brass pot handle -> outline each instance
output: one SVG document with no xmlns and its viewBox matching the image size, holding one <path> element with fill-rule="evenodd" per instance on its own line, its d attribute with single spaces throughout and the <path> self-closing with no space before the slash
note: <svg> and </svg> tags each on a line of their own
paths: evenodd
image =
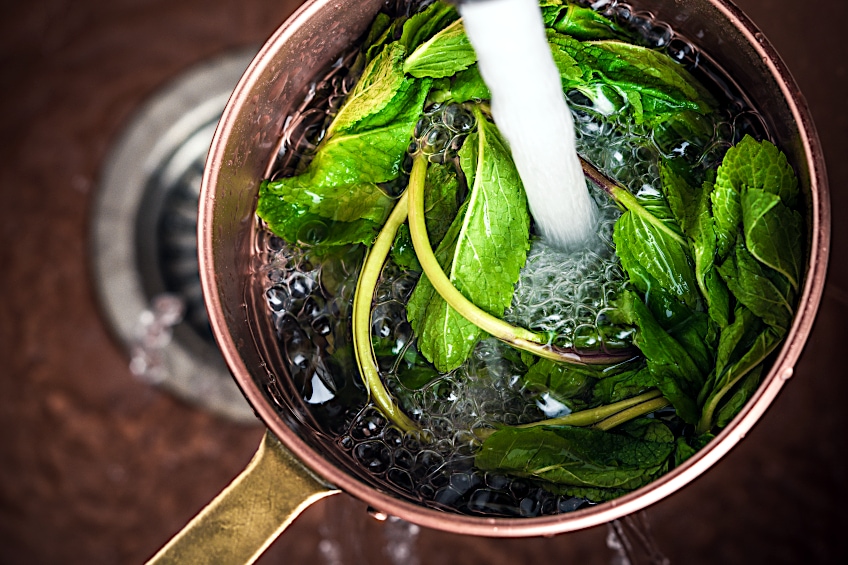
<svg viewBox="0 0 848 565">
<path fill-rule="evenodd" d="M 266 430 L 258 450 L 244 471 L 147 562 L 150 564 L 252 564 L 274 540 L 300 513 L 317 500 L 340 492 L 319 479 L 289 452 L 271 432 Z"/>
</svg>

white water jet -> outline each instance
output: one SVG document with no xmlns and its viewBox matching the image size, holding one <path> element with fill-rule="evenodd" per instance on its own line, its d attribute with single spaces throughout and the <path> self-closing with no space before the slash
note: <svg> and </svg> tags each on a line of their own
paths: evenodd
<svg viewBox="0 0 848 565">
<path fill-rule="evenodd" d="M 596 205 L 589 194 L 575 146 L 574 123 L 563 94 L 559 72 L 554 62 L 546 36 L 540 9 L 536 0 L 487 0 L 460 3 L 459 8 L 467 35 L 477 54 L 480 72 L 492 95 L 491 104 L 494 120 L 508 142 L 527 195 L 531 213 L 542 236 L 555 246 L 565 250 L 573 250 L 590 245 L 596 231 L 598 214 Z"/>
</svg>

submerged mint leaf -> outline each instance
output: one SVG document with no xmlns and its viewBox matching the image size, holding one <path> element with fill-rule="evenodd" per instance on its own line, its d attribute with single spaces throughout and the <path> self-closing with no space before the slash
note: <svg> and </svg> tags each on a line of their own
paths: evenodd
<svg viewBox="0 0 848 565">
<path fill-rule="evenodd" d="M 722 421 L 726 423 L 736 414 L 743 404 L 738 397 L 725 400 L 726 396 L 734 390 L 744 396 L 752 395 L 759 381 L 759 366 L 774 350 L 785 335 L 785 331 L 769 327 L 756 337 L 749 350 L 744 353 L 740 359 L 731 365 L 717 378 L 710 394 L 706 399 L 698 428 L 702 432 L 709 431 L 712 427 L 716 415 L 720 415 Z M 736 386 L 744 379 L 748 379 L 751 372 L 756 372 L 755 382 L 749 382 Z"/>
<path fill-rule="evenodd" d="M 406 51 L 399 43 L 392 43 L 367 65 L 353 89 L 349 94 L 329 128 L 327 136 L 331 136 L 336 131 L 350 129 L 366 117 L 380 114 L 397 95 L 404 85 L 409 82 L 404 75 L 402 69 L 402 61 Z"/>
<path fill-rule="evenodd" d="M 693 311 L 701 303 L 694 270 L 686 242 L 680 234 L 669 209 L 661 198 L 637 198 L 627 194 L 623 189 L 618 191 L 616 197 L 627 210 L 615 224 L 614 239 L 616 250 L 623 267 L 639 290 L 646 294 L 649 290 L 643 281 L 635 274 L 643 270 L 667 292 L 674 296 Z"/>
<path fill-rule="evenodd" d="M 803 253 L 802 247 L 803 235 L 802 231 L 803 219 L 798 212 L 787 207 L 777 194 L 758 189 L 743 187 L 742 196 L 742 206 L 743 226 L 746 246 L 753 256 L 762 263 L 784 275 L 797 292 L 801 281 Z"/>
<path fill-rule="evenodd" d="M 545 25 L 563 34 L 569 35 L 580 40 L 592 40 L 621 38 L 626 35 L 623 29 L 607 18 L 590 8 L 570 3 L 543 1 L 540 6 Z"/>
<path fill-rule="evenodd" d="M 391 257 L 395 264 L 405 270 L 412 270 L 420 272 L 422 269 L 415 253 L 408 224 L 402 224 L 399 228 L 391 249 Z"/>
<path fill-rule="evenodd" d="M 417 337 L 417 341 L 420 352 L 441 372 L 447 372 L 456 368 L 466 360 L 482 335 L 482 330 L 457 312 L 441 297 L 425 275 L 422 274 L 407 304 L 407 317 Z M 466 202 L 461 208 L 442 241 L 435 251 L 435 255 L 441 267 L 450 278 L 453 274 L 451 270 L 453 257 L 457 246 L 467 208 Z"/>
<path fill-rule="evenodd" d="M 782 331 L 788 330 L 793 313 L 790 297 L 787 293 L 788 289 L 781 289 L 780 280 L 783 276 L 775 272 L 769 273 L 750 253 L 741 242 L 719 268 L 719 272 L 736 299 L 767 324 Z"/>
<path fill-rule="evenodd" d="M 366 56 L 369 52 L 375 55 L 379 52 L 379 48 L 386 45 L 390 36 L 389 31 L 393 24 L 393 19 L 383 12 L 379 12 L 372 23 L 363 41 L 360 51 L 366 58 L 365 64 L 371 61 L 372 57 Z"/>
<path fill-rule="evenodd" d="M 265 182 L 261 185 L 257 213 L 277 235 L 289 241 L 327 245 L 354 243 L 370 244 L 393 206 L 393 201 L 376 184 L 398 179 L 414 127 L 422 110 L 430 85 L 430 80 L 404 80 L 395 95 L 379 114 L 371 114 L 367 108 L 367 96 L 363 94 L 353 102 L 351 108 L 345 115 L 346 125 L 337 127 L 319 146 L 313 159 L 300 175 Z M 375 105 L 384 104 L 384 85 L 373 91 L 378 95 Z M 354 90 L 363 93 L 368 90 Z"/>
<path fill-rule="evenodd" d="M 701 293 L 707 304 L 710 317 L 721 327 L 728 325 L 730 302 L 729 292 L 714 268 L 716 252 L 716 239 L 714 221 L 711 211 L 710 198 L 712 183 L 706 182 L 699 188 L 693 186 L 666 161 L 662 161 L 660 169 L 660 175 L 663 192 L 676 221 L 689 240 L 695 268 L 695 277 Z"/>
<path fill-rule="evenodd" d="M 675 444 L 671 442 L 643 440 L 625 434 L 613 433 L 587 428 L 538 426 L 524 429 L 516 428 L 502 428 L 486 439 L 475 459 L 476 466 L 484 471 L 498 471 L 546 481 L 562 486 L 592 489 L 618 489 L 631 490 L 644 485 L 666 470 Z"/>
<path fill-rule="evenodd" d="M 729 397 L 725 399 L 721 407 L 717 412 L 715 425 L 720 428 L 724 427 L 734 418 L 753 395 L 759 385 L 761 378 L 763 369 L 763 365 L 759 365 L 748 373 L 737 383 L 733 386 Z"/>
<path fill-rule="evenodd" d="M 430 39 L 438 32 L 459 18 L 459 14 L 454 7 L 448 4 L 437 0 L 421 11 L 411 16 L 404 22 L 401 36 L 399 41 L 410 53 Z"/>
<path fill-rule="evenodd" d="M 333 221 L 319 215 L 310 213 L 306 210 L 264 191 L 265 182 L 260 188 L 260 196 L 257 206 L 257 215 L 265 221 L 272 232 L 288 242 L 310 245 L 335 246 L 356 243 L 371 244 L 379 231 L 382 223 L 365 220 L 350 222 Z"/>
<path fill-rule="evenodd" d="M 672 404 L 681 418 L 688 423 L 694 424 L 698 419 L 699 411 L 697 407 L 696 399 L 707 377 L 691 356 L 686 346 L 682 344 L 659 324 L 645 304 L 632 292 L 625 292 L 620 299 L 617 314 L 620 323 L 629 323 L 637 328 L 633 343 L 643 352 L 648 369 L 655 380 L 655 385 Z"/>
<path fill-rule="evenodd" d="M 597 382 L 593 390 L 593 405 L 611 404 L 640 394 L 656 386 L 656 380 L 644 363 L 640 362 L 637 367 L 610 376 L 606 376 Z"/>
<path fill-rule="evenodd" d="M 590 96 L 593 91 L 588 85 L 602 83 L 614 87 L 630 104 L 632 117 L 638 123 L 656 124 L 685 110 L 692 110 L 701 114 L 711 113 L 715 105 L 715 100 L 689 73 L 685 68 L 663 53 L 628 43 L 610 40 L 583 42 L 552 30 L 548 30 L 548 39 L 554 53 L 554 59 L 560 69 L 564 90 L 575 88 Z M 579 77 L 575 69 L 581 70 Z"/>
<path fill-rule="evenodd" d="M 741 195 L 744 187 L 761 190 L 779 197 L 785 207 L 795 208 L 798 192 L 797 179 L 784 154 L 768 141 L 759 142 L 747 135 L 737 144 L 728 150 L 717 172 L 716 185 L 712 196 L 712 200 L 718 246 L 718 255 L 722 260 L 730 253 L 742 226 L 743 218 Z"/>
<path fill-rule="evenodd" d="M 449 98 L 456 103 L 460 103 L 473 100 L 487 100 L 491 99 L 491 93 L 482 78 L 479 71 L 479 67 L 475 64 L 465 70 L 458 73 L 451 79 L 450 94 Z"/>
<path fill-rule="evenodd" d="M 460 205 L 459 198 L 459 181 L 456 174 L 451 166 L 437 163 L 428 167 L 425 181 L 424 204 L 425 220 L 431 245 L 435 247 L 439 245 L 457 214 Z"/>
<path fill-rule="evenodd" d="M 466 34 L 461 20 L 457 20 L 434 36 L 411 53 L 404 63 L 403 71 L 417 78 L 426 77 L 438 78 L 451 76 L 465 69 L 477 62 L 477 56 Z"/>
<path fill-rule="evenodd" d="M 477 132 L 469 136 L 460 152 L 462 167 L 470 186 L 470 192 L 462 208 L 436 251 L 436 257 L 450 280 L 461 293 L 478 307 L 499 318 L 510 303 L 519 272 L 524 264 L 529 246 L 529 213 L 520 178 L 506 146 L 494 125 L 479 118 Z M 455 369 L 467 358 L 480 335 L 480 330 L 452 309 L 434 290 L 426 276 L 422 276 L 409 302 L 408 317 L 417 336 L 419 349 L 439 370 L 445 372 Z"/>
<path fill-rule="evenodd" d="M 540 359 L 531 366 L 523 377 L 524 386 L 533 391 L 542 392 L 549 392 L 553 397 L 573 410 L 582 408 L 587 403 L 578 400 L 590 393 L 594 384 L 602 373 L 602 369 L 588 366 L 573 365 L 560 363 L 547 359 Z M 573 401 L 577 398 L 578 402 Z"/>
</svg>

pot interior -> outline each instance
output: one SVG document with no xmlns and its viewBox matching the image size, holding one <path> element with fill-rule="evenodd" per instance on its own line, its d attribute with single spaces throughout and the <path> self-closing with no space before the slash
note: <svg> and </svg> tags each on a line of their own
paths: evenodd
<svg viewBox="0 0 848 565">
<path fill-rule="evenodd" d="M 228 103 L 211 148 L 201 196 L 200 233 L 201 275 L 213 330 L 232 373 L 257 414 L 293 453 L 325 480 L 368 502 L 372 507 L 426 526 L 472 534 L 520 536 L 562 532 L 599 524 L 647 506 L 686 484 L 714 463 L 735 444 L 756 421 L 780 389 L 806 340 L 822 292 L 829 222 L 824 171 L 819 144 L 805 106 L 790 76 L 767 42 L 739 10 L 721 0 L 658 0 L 633 2 L 633 9 L 648 11 L 694 42 L 734 78 L 739 88 L 760 111 L 776 145 L 786 153 L 798 176 L 806 201 L 808 239 L 806 279 L 794 325 L 753 400 L 720 435 L 685 464 L 646 487 L 614 501 L 560 515 L 532 518 L 483 518 L 441 512 L 400 496 L 355 463 L 318 425 L 292 385 L 268 312 L 264 296 L 254 276 L 260 269 L 258 225 L 254 213 L 259 185 L 275 158 L 287 116 L 295 110 L 309 84 L 365 31 L 384 0 L 309 1 L 271 37 L 251 64 Z"/>
</svg>

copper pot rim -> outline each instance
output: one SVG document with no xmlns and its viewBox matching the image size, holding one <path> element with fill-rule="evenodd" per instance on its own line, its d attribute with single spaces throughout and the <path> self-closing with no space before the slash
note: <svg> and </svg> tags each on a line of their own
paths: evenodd
<svg viewBox="0 0 848 565">
<path fill-rule="evenodd" d="M 278 28 L 261 49 L 243 75 L 228 103 L 213 139 L 202 183 L 199 216 L 199 249 L 201 281 L 213 331 L 228 367 L 257 415 L 298 459 L 326 482 L 365 502 L 382 513 L 399 517 L 422 526 L 455 533 L 496 537 L 519 537 L 552 535 L 597 526 L 645 508 L 672 494 L 697 478 L 731 450 L 749 432 L 793 374 L 793 368 L 811 331 L 823 292 L 828 260 L 831 218 L 826 173 L 821 145 L 804 98 L 786 66 L 770 43 L 748 17 L 728 0 L 708 0 L 732 26 L 738 29 L 755 49 L 778 84 L 796 122 L 810 180 L 810 251 L 807 275 L 793 324 L 771 368 L 754 396 L 728 426 L 711 442 L 683 464 L 642 488 L 611 501 L 564 514 L 530 518 L 494 518 L 448 513 L 394 497 L 368 485 L 334 465 L 287 426 L 254 381 L 227 327 L 225 306 L 219 292 L 213 252 L 213 239 L 218 237 L 212 223 L 211 203 L 215 200 L 218 188 L 217 179 L 224 162 L 224 142 L 238 126 L 235 118 L 251 96 L 252 88 L 277 51 L 292 35 L 295 30 L 331 1 L 309 0 Z"/>
</svg>

